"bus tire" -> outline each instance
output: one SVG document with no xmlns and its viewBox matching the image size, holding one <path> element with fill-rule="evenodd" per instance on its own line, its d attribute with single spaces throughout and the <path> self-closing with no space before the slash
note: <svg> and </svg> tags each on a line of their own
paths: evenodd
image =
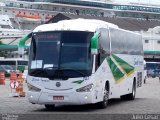
<svg viewBox="0 0 160 120">
<path fill-rule="evenodd" d="M 135 78 L 132 86 L 132 93 L 130 94 L 128 94 L 128 100 L 134 100 L 135 99 L 136 91 L 136 83 Z"/>
<path fill-rule="evenodd" d="M 102 109 L 106 108 L 108 104 L 109 94 L 109 83 L 107 82 L 105 86 L 104 93 L 103 101 L 102 101 L 98 103 L 98 107 Z"/>
<path fill-rule="evenodd" d="M 46 104 L 45 107 L 47 110 L 53 110 L 55 107 L 55 105 L 50 105 Z"/>
<path fill-rule="evenodd" d="M 132 93 L 125 95 L 121 96 L 121 99 L 124 100 L 134 100 L 135 99 L 136 91 L 136 80 L 134 79 L 132 87 Z"/>
<path fill-rule="evenodd" d="M 122 97 L 122 99 L 129 100 L 134 100 L 135 99 L 136 91 L 136 80 L 134 79 L 132 87 L 132 93 L 126 95 Z"/>
</svg>

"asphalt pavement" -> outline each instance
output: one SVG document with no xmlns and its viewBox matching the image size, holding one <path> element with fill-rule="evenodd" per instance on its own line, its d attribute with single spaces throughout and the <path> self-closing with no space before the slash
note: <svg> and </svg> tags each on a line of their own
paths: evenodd
<svg viewBox="0 0 160 120">
<path fill-rule="evenodd" d="M 10 94 L 11 93 L 10 82 L 9 80 L 6 80 L 6 85 L 0 85 L 0 114 L 4 115 L 8 114 L 17 115 L 27 115 L 36 116 L 43 115 L 43 118 L 46 114 L 46 116 L 51 115 L 50 117 L 55 114 L 55 118 L 58 117 L 66 118 L 66 115 L 70 115 L 72 116 L 77 114 L 82 117 L 86 115 L 90 115 L 92 116 L 92 120 L 97 116 L 102 115 L 113 115 L 111 114 L 118 115 L 127 115 L 131 115 L 130 117 L 136 118 L 137 117 L 132 115 L 142 114 L 144 115 L 151 114 L 158 115 L 156 116 L 149 116 L 152 117 L 158 117 L 156 118 L 160 119 L 160 83 L 158 78 L 148 78 L 146 82 L 142 87 L 137 90 L 136 99 L 132 101 L 127 101 L 119 99 L 115 99 L 109 100 L 108 108 L 104 109 L 98 109 L 94 106 L 90 105 L 74 106 L 59 106 L 54 109 L 54 110 L 50 111 L 46 110 L 44 106 L 42 105 L 38 105 L 32 104 L 28 102 L 27 97 L 11 97 Z M 24 81 L 24 90 L 26 93 L 26 84 Z M 139 119 L 141 117 L 144 118 L 144 116 L 138 116 Z M 79 117 L 76 118 L 79 119 Z M 1 116 L 0 119 L 2 118 Z M 69 116 L 68 119 L 70 118 Z"/>
</svg>

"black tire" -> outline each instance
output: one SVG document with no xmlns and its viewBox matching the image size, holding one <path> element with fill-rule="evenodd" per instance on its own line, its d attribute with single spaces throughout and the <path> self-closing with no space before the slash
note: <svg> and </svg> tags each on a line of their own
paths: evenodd
<svg viewBox="0 0 160 120">
<path fill-rule="evenodd" d="M 45 108 L 48 110 L 53 110 L 55 107 L 55 105 L 47 105 L 46 103 Z"/>
<path fill-rule="evenodd" d="M 136 91 L 136 82 L 134 80 L 132 87 L 132 93 L 127 95 L 127 100 L 134 100 L 135 99 Z"/>
<path fill-rule="evenodd" d="M 107 107 L 108 103 L 109 95 L 109 86 L 107 84 L 104 91 L 104 94 L 103 101 L 96 104 L 99 106 L 97 107 L 103 109 Z"/>
<path fill-rule="evenodd" d="M 125 95 L 121 96 L 121 99 L 124 100 L 134 100 L 135 99 L 136 91 L 136 84 L 135 79 L 132 86 L 132 93 Z"/>
</svg>

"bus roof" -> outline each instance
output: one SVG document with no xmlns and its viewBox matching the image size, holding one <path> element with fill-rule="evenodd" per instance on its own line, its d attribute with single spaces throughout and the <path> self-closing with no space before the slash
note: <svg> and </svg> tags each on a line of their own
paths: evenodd
<svg viewBox="0 0 160 120">
<path fill-rule="evenodd" d="M 111 23 L 100 20 L 92 19 L 87 19 L 79 18 L 77 19 L 67 20 L 63 20 L 56 23 L 47 24 L 41 25 L 37 27 L 33 30 L 33 32 L 48 31 L 52 31 L 67 30 L 82 31 L 86 31 L 95 32 L 97 28 L 101 27 L 108 28 L 106 27 L 118 28 L 118 26 Z"/>
</svg>

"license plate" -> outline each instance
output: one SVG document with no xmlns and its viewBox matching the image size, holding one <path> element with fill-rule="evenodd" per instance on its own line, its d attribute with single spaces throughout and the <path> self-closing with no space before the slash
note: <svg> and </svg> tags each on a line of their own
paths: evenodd
<svg viewBox="0 0 160 120">
<path fill-rule="evenodd" d="M 64 100 L 64 96 L 53 96 L 53 100 Z"/>
</svg>

